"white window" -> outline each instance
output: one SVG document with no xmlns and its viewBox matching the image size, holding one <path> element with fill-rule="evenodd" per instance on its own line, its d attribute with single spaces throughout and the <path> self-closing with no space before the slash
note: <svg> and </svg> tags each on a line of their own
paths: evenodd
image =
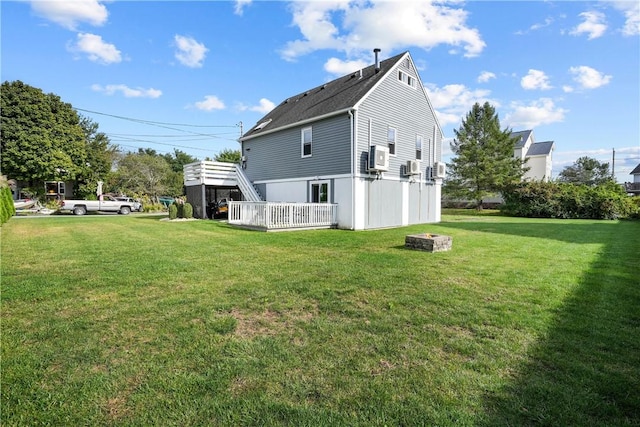
<svg viewBox="0 0 640 427">
<path fill-rule="evenodd" d="M 301 136 L 301 157 L 312 157 L 312 130 L 311 126 L 306 128 L 302 129 Z"/>
<path fill-rule="evenodd" d="M 416 160 L 422 160 L 422 152 L 423 140 L 423 136 L 421 135 L 417 135 L 416 138 L 416 148 L 415 146 L 416 152 Z"/>
<path fill-rule="evenodd" d="M 316 182 L 311 183 L 311 203 L 329 203 L 330 199 L 329 193 L 330 185 L 329 181 L 322 181 Z"/>
<path fill-rule="evenodd" d="M 396 128 L 390 127 L 388 127 L 387 142 L 389 150 L 389 154 L 391 155 L 395 155 L 395 149 L 397 138 L 397 132 Z"/>
<path fill-rule="evenodd" d="M 399 70 L 398 73 L 398 80 L 413 88 L 417 87 L 416 86 L 416 79 L 408 74 L 404 72 Z"/>
</svg>

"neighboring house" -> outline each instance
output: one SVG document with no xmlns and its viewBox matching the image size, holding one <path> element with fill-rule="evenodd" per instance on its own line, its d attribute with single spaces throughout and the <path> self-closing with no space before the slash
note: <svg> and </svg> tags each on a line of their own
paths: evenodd
<svg viewBox="0 0 640 427">
<path fill-rule="evenodd" d="M 633 182 L 629 182 L 625 183 L 625 188 L 628 193 L 634 195 L 640 195 L 640 163 L 629 173 L 633 176 Z"/>
<path fill-rule="evenodd" d="M 554 141 L 540 142 L 535 143 L 533 130 L 526 130 L 524 131 L 512 132 L 510 136 L 519 138 L 515 145 L 514 156 L 524 161 L 526 160 L 525 167 L 530 168 L 523 176 L 523 180 L 549 181 L 552 176 L 552 155 L 554 148 Z"/>
<path fill-rule="evenodd" d="M 337 205 L 337 227 L 345 229 L 370 229 L 441 221 L 441 187 L 445 164 L 441 162 L 443 133 L 409 51 L 379 62 L 377 48 L 373 65 L 288 98 L 261 119 L 240 138 L 243 171 L 265 201 L 273 202 L 331 203 Z"/>
</svg>

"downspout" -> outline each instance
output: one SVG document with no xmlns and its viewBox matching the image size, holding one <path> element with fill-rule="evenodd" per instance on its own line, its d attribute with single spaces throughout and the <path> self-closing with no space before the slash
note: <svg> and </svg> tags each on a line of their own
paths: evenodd
<svg viewBox="0 0 640 427">
<path fill-rule="evenodd" d="M 352 226 L 351 229 L 355 231 L 356 210 L 356 181 L 357 159 L 357 138 L 356 117 L 355 115 L 357 110 L 354 108 L 347 111 L 351 122 L 350 130 L 351 148 L 352 153 L 351 172 L 352 193 L 351 202 L 351 222 Z"/>
</svg>

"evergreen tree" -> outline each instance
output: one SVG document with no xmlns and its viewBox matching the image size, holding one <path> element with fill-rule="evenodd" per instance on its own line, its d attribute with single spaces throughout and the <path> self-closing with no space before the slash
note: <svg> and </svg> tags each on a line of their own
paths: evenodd
<svg viewBox="0 0 640 427">
<path fill-rule="evenodd" d="M 497 194 L 509 185 L 520 181 L 525 171 L 522 160 L 514 157 L 514 150 L 516 139 L 511 137 L 511 131 L 507 129 L 501 131 L 499 120 L 494 108 L 486 101 L 482 106 L 476 103 L 463 121 L 461 126 L 458 130 L 454 130 L 455 138 L 450 145 L 452 150 L 455 155 L 449 165 L 449 172 L 443 190 L 447 195 L 458 198 L 470 199 L 475 201 L 477 209 L 482 209 L 482 201 L 485 197 Z"/>
</svg>

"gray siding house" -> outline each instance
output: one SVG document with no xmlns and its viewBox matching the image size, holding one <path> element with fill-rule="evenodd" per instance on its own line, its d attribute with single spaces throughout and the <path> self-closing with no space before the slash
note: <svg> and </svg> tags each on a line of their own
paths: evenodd
<svg viewBox="0 0 640 427">
<path fill-rule="evenodd" d="M 374 64 L 355 72 L 288 98 L 261 119 L 241 137 L 242 169 L 266 202 L 336 203 L 338 228 L 358 230 L 400 226 L 441 221 L 441 187 L 445 168 L 441 160 L 443 134 L 409 51 L 379 62 L 376 48 Z"/>
</svg>

